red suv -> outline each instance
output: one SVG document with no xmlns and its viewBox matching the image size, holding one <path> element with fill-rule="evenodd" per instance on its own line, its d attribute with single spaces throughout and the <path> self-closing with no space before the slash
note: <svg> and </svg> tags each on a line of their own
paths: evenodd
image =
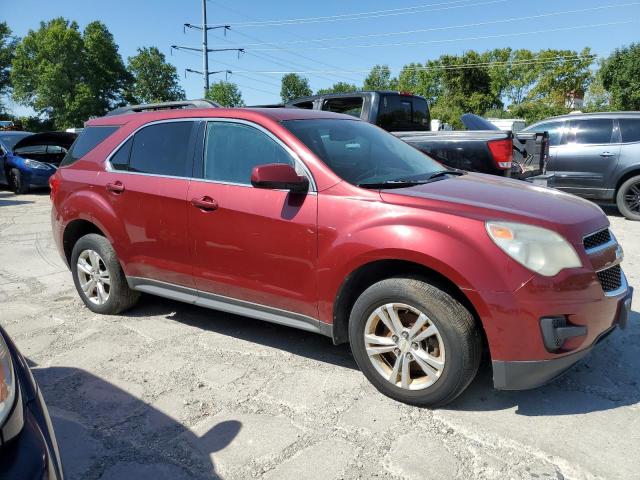
<svg viewBox="0 0 640 480">
<path fill-rule="evenodd" d="M 51 182 L 53 232 L 60 252 L 69 265 L 80 297 L 93 313 L 116 314 L 135 305 L 140 291 L 331 336 L 335 344 L 350 342 L 355 359 L 366 377 L 384 394 L 409 404 L 435 406 L 452 401 L 474 378 L 484 349 L 491 357 L 496 389 L 528 389 L 547 382 L 586 355 L 598 340 L 627 321 L 632 292 L 621 269 L 622 252 L 600 207 L 574 196 L 513 180 L 450 170 L 377 127 L 345 115 L 299 109 L 248 109 L 192 108 L 112 115 L 89 121 Z"/>
</svg>

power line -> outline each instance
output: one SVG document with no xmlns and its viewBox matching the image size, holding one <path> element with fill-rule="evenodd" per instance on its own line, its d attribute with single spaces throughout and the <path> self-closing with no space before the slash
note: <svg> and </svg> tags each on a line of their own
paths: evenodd
<svg viewBox="0 0 640 480">
<path fill-rule="evenodd" d="M 253 27 L 259 27 L 280 26 L 343 21 L 358 20 L 419 13 L 423 13 L 486 5 L 500 3 L 505 3 L 510 0 L 492 0 L 469 4 L 460 4 L 463 2 L 468 2 L 471 0 L 456 0 L 445 2 L 393 9 L 327 16 L 310 17 L 287 19 L 282 19 L 239 23 L 227 22 L 231 26 L 244 28 Z"/>
<path fill-rule="evenodd" d="M 418 29 L 383 33 L 330 37 L 315 39 L 309 39 L 293 41 L 268 42 L 256 43 L 247 43 L 243 45 L 246 47 L 262 46 L 271 45 L 292 45 L 333 41 L 341 41 L 367 38 L 386 37 L 440 31 L 461 28 L 468 28 L 520 21 L 544 18 L 555 16 L 590 12 L 608 9 L 640 5 L 640 1 L 622 4 L 606 5 L 588 8 L 560 11 L 527 16 L 521 16 L 482 22 Z"/>
<path fill-rule="evenodd" d="M 462 37 L 450 39 L 441 39 L 422 41 L 376 44 L 366 44 L 343 46 L 340 45 L 328 47 L 324 46 L 310 47 L 305 48 L 308 50 L 324 50 L 338 48 L 342 49 L 359 48 L 374 48 L 423 45 L 464 41 L 470 41 L 521 36 L 535 34 L 556 32 L 590 28 L 620 25 L 634 23 L 638 23 L 638 20 L 628 20 L 626 21 L 611 22 L 563 27 L 523 32 L 519 32 L 468 37 Z M 265 52 L 263 51 L 289 50 L 285 47 L 277 48 L 247 48 L 246 50 Z"/>
</svg>

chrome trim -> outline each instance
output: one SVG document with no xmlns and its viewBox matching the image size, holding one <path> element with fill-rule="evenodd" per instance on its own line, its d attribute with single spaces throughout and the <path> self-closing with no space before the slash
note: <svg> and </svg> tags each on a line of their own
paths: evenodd
<svg viewBox="0 0 640 480">
<path fill-rule="evenodd" d="M 609 262 L 604 266 L 596 271 L 596 273 L 598 273 L 618 265 L 623 261 L 624 257 L 624 253 L 622 247 L 619 245 L 617 245 L 616 252 L 616 257 L 614 261 Z"/>
<path fill-rule="evenodd" d="M 283 325 L 332 337 L 332 326 L 312 317 L 289 311 L 247 301 L 219 295 L 188 287 L 173 284 L 166 282 L 140 277 L 126 277 L 130 288 L 140 291 L 187 303 L 274 323 Z"/>
<path fill-rule="evenodd" d="M 270 131 L 255 123 L 243 119 L 215 117 L 192 117 L 188 118 L 164 119 L 150 122 L 138 127 L 123 139 L 111 152 L 106 158 L 104 162 L 105 170 L 112 173 L 130 174 L 156 177 L 182 179 L 204 181 L 226 185 L 238 186 L 242 186 L 254 188 L 251 184 L 242 184 L 204 179 L 191 176 L 175 176 L 137 172 L 115 169 L 111 163 L 111 159 L 126 142 L 142 129 L 149 126 L 165 123 L 184 122 L 223 122 L 244 124 L 257 129 L 265 134 L 281 146 L 293 159 L 295 164 L 300 166 L 309 179 L 309 193 L 316 193 L 317 191 L 315 180 L 309 169 L 306 165 L 292 149 Z M 203 143 L 206 139 L 206 130 L 203 139 Z"/>
<path fill-rule="evenodd" d="M 610 248 L 616 245 L 618 245 L 617 240 L 612 236 L 611 240 L 605 243 L 592 248 L 588 249 L 585 248 L 585 252 L 588 254 L 594 254 Z"/>
</svg>

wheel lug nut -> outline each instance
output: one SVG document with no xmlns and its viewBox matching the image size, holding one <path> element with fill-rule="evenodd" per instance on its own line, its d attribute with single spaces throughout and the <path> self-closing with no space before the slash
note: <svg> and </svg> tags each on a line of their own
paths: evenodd
<svg viewBox="0 0 640 480">
<path fill-rule="evenodd" d="M 419 347 L 418 343 L 414 342 L 413 344 L 412 342 L 412 348 L 414 349 L 418 349 Z"/>
<path fill-rule="evenodd" d="M 403 332 L 402 335 L 403 338 L 406 339 L 408 338 L 408 332 Z"/>
<path fill-rule="evenodd" d="M 400 350 L 399 348 L 395 348 L 394 351 L 395 354 L 398 355 L 400 354 Z"/>
<path fill-rule="evenodd" d="M 414 359 L 413 358 L 412 354 L 410 353 L 407 354 L 407 359 L 410 360 Z"/>
<path fill-rule="evenodd" d="M 395 343 L 396 342 L 398 341 L 398 336 L 394 335 L 393 334 L 392 339 Z"/>
</svg>

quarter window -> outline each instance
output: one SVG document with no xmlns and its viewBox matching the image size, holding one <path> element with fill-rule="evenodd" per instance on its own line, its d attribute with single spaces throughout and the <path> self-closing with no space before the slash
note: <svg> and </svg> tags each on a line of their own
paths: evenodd
<svg viewBox="0 0 640 480">
<path fill-rule="evenodd" d="M 640 142 L 640 118 L 630 118 L 626 119 L 618 119 L 619 123 L 622 140 L 623 143 L 636 142 Z"/>
<path fill-rule="evenodd" d="M 283 147 L 267 135 L 256 128 L 244 124 L 228 122 L 210 122 L 207 126 L 204 166 L 204 179 L 243 184 L 250 184 L 251 174 L 254 167 L 259 165 L 275 163 L 289 164 L 295 166 L 293 160 Z"/>
<path fill-rule="evenodd" d="M 125 142 L 111 158 L 110 161 L 113 169 L 118 170 L 128 170 L 129 165 L 129 161 L 133 139 L 131 138 Z"/>
<path fill-rule="evenodd" d="M 161 175 L 183 177 L 190 176 L 192 164 L 190 155 L 192 142 L 191 137 L 195 130 L 195 123 L 190 121 L 176 122 L 161 123 L 145 127 L 136 133 L 133 139 L 129 163 L 129 171 Z"/>
<path fill-rule="evenodd" d="M 574 120 L 569 122 L 566 131 L 566 143 L 585 144 L 609 144 L 611 141 L 613 126 L 613 120 L 609 119 L 589 119 L 587 120 Z"/>
</svg>

